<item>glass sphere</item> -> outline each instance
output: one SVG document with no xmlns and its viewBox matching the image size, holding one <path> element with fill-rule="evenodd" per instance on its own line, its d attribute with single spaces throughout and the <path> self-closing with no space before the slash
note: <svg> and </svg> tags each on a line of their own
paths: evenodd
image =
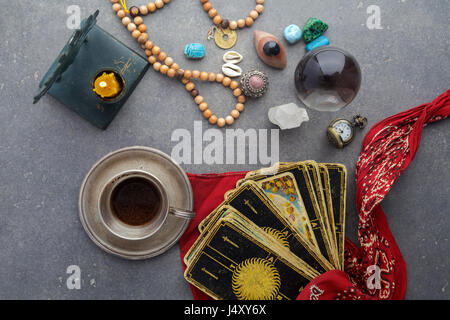
<svg viewBox="0 0 450 320">
<path fill-rule="evenodd" d="M 295 83 L 299 98 L 306 106 L 319 111 L 337 111 L 351 103 L 356 96 L 359 90 L 361 82 L 361 71 L 358 63 L 352 55 L 341 49 L 333 47 L 324 46 L 315 49 L 305 55 L 298 65 L 295 72 Z"/>
</svg>

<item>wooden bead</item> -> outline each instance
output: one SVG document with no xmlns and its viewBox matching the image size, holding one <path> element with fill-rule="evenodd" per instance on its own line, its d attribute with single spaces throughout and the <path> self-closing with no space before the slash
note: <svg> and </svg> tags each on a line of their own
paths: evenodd
<svg viewBox="0 0 450 320">
<path fill-rule="evenodd" d="M 163 0 L 164 3 L 167 4 L 171 2 L 171 0 Z"/>
<path fill-rule="evenodd" d="M 228 87 L 231 83 L 231 79 L 229 77 L 225 77 L 222 82 L 222 84 L 226 87 Z"/>
<path fill-rule="evenodd" d="M 190 79 L 184 78 L 184 76 L 181 80 L 182 83 L 186 85 L 186 84 L 190 82 Z"/>
<path fill-rule="evenodd" d="M 164 2 L 161 0 L 155 0 L 155 4 L 158 9 L 162 8 L 164 6 Z"/>
<path fill-rule="evenodd" d="M 162 65 L 160 64 L 162 63 L 156 62 L 153 64 L 153 67 L 155 71 L 159 71 Z"/>
<path fill-rule="evenodd" d="M 118 11 L 122 10 L 122 6 L 120 4 L 116 3 L 115 2 L 112 6 L 113 11 L 117 13 Z"/>
<path fill-rule="evenodd" d="M 185 87 L 188 92 L 189 90 L 189 92 L 195 89 L 195 84 L 191 82 L 188 82 Z"/>
<path fill-rule="evenodd" d="M 228 29 L 230 24 L 229 20 L 228 19 L 224 19 L 221 24 L 221 27 L 225 29 Z"/>
<path fill-rule="evenodd" d="M 122 24 L 125 26 L 127 26 L 131 23 L 131 19 L 130 18 L 126 16 L 126 18 L 125 16 L 122 20 Z"/>
<path fill-rule="evenodd" d="M 138 26 L 143 23 L 143 18 L 139 16 L 138 16 L 134 18 L 134 23 Z"/>
<path fill-rule="evenodd" d="M 184 73 L 184 77 L 189 79 L 190 78 L 192 77 L 192 72 L 189 70 L 185 70 Z"/>
<path fill-rule="evenodd" d="M 176 71 L 174 69 L 170 68 L 167 73 L 167 75 L 171 78 L 175 77 L 176 73 Z"/>
<path fill-rule="evenodd" d="M 143 44 L 147 41 L 149 37 L 147 33 L 141 33 L 141 34 L 138 39 L 138 42 L 142 44 Z"/>
<path fill-rule="evenodd" d="M 208 73 L 206 72 L 201 72 L 200 77 L 201 80 L 204 81 L 208 80 Z"/>
<path fill-rule="evenodd" d="M 211 3 L 209 2 L 205 2 L 203 5 L 203 7 L 204 11 L 208 12 L 213 8 Z"/>
<path fill-rule="evenodd" d="M 230 89 L 234 90 L 234 89 L 238 88 L 239 84 L 240 83 L 236 81 L 232 81 L 230 84 Z"/>
<path fill-rule="evenodd" d="M 252 16 L 251 18 L 250 16 L 246 18 L 245 21 L 246 26 L 249 27 L 253 25 L 254 21 L 252 18 Z"/>
<path fill-rule="evenodd" d="M 221 83 L 222 83 L 223 79 L 224 79 L 224 75 L 221 73 L 220 73 L 216 75 L 216 82 Z"/>
<path fill-rule="evenodd" d="M 264 9 L 264 6 L 259 4 L 255 7 L 255 9 L 259 14 L 263 13 Z"/>
<path fill-rule="evenodd" d="M 139 30 L 134 30 L 131 35 L 133 35 L 131 36 L 135 39 L 138 39 L 140 37 L 141 33 Z"/>
<path fill-rule="evenodd" d="M 141 15 L 147 15 L 149 11 L 148 12 L 148 7 L 144 5 L 142 6 L 140 6 L 139 9 Z"/>
<path fill-rule="evenodd" d="M 227 125 L 230 125 L 234 123 L 234 118 L 231 116 L 227 116 L 225 119 Z"/>
<path fill-rule="evenodd" d="M 231 21 L 229 27 L 232 31 L 233 30 L 237 29 L 238 25 L 237 21 Z"/>
<path fill-rule="evenodd" d="M 147 30 L 147 26 L 145 24 L 141 24 L 138 26 L 138 30 L 141 32 L 146 32 Z"/>
<path fill-rule="evenodd" d="M 156 7 L 155 3 L 151 2 L 149 2 L 147 6 L 148 9 L 150 13 L 151 13 L 155 12 L 157 8 Z"/>
<path fill-rule="evenodd" d="M 137 26 L 133 23 L 129 23 L 127 26 L 128 31 L 132 32 L 136 30 L 137 28 Z"/>
<path fill-rule="evenodd" d="M 201 0 L 199 1 L 203 4 L 209 1 L 210 0 Z"/>
<path fill-rule="evenodd" d="M 235 97 L 239 97 L 242 93 L 241 89 L 238 88 L 233 91 L 233 94 Z"/>
<path fill-rule="evenodd" d="M 256 10 L 252 10 L 249 15 L 249 17 L 250 17 L 254 20 L 256 20 L 258 18 L 259 14 Z"/>
<path fill-rule="evenodd" d="M 208 119 L 209 118 L 212 116 L 212 111 L 209 109 L 205 110 L 203 113 L 204 117 Z"/>
<path fill-rule="evenodd" d="M 194 79 L 198 79 L 200 76 L 200 71 L 196 70 L 193 70 L 192 72 L 192 76 Z"/>
<path fill-rule="evenodd" d="M 167 73 L 169 69 L 170 68 L 166 65 L 161 65 L 160 69 L 160 73 L 163 74 L 167 74 Z"/>
<path fill-rule="evenodd" d="M 164 52 L 160 52 L 158 56 L 158 59 L 163 62 L 167 58 L 167 54 Z"/>
<path fill-rule="evenodd" d="M 110 2 L 114 4 L 115 3 L 117 3 L 121 0 L 110 0 Z"/>
<path fill-rule="evenodd" d="M 217 116 L 213 115 L 208 119 L 208 120 L 210 124 L 216 124 L 218 120 Z"/>
<path fill-rule="evenodd" d="M 244 95 L 240 95 L 237 99 L 238 102 L 243 104 L 244 103 L 246 102 L 246 97 Z"/>
<path fill-rule="evenodd" d="M 213 22 L 215 25 L 219 25 L 221 24 L 223 20 L 221 16 L 218 15 L 214 17 Z"/>
<path fill-rule="evenodd" d="M 237 103 L 235 107 L 237 111 L 242 112 L 245 108 L 244 104 L 242 103 Z"/>
<path fill-rule="evenodd" d="M 199 92 L 199 91 L 195 89 L 191 91 L 191 96 L 194 98 L 198 96 Z"/>
<path fill-rule="evenodd" d="M 223 118 L 219 118 L 217 121 L 217 125 L 220 127 L 224 127 L 226 123 L 225 119 Z"/>
<path fill-rule="evenodd" d="M 244 19 L 239 19 L 237 22 L 238 27 L 240 28 L 244 28 L 246 24 Z"/>
<path fill-rule="evenodd" d="M 171 57 L 167 57 L 164 61 L 164 63 L 168 66 L 172 66 L 174 62 L 172 58 Z"/>
<path fill-rule="evenodd" d="M 123 19 L 125 16 L 126 18 L 126 12 L 123 10 L 119 10 L 117 13 L 118 18 Z"/>
<path fill-rule="evenodd" d="M 199 106 L 200 111 L 202 111 L 202 112 L 208 109 L 208 104 L 206 102 L 202 102 Z"/>
<path fill-rule="evenodd" d="M 145 48 L 149 50 L 150 50 L 152 49 L 154 45 L 153 41 L 148 40 L 145 44 Z"/>
<path fill-rule="evenodd" d="M 155 56 L 151 55 L 148 59 L 149 63 L 153 65 L 156 61 L 157 63 L 157 58 Z"/>
<path fill-rule="evenodd" d="M 177 79 L 181 80 L 181 78 L 182 80 L 184 75 L 184 71 L 183 69 L 179 69 L 176 71 L 176 75 Z"/>
<path fill-rule="evenodd" d="M 208 75 L 208 79 L 210 82 L 214 82 L 216 79 L 216 74 L 214 72 L 210 72 Z"/>
<path fill-rule="evenodd" d="M 179 65 L 177 63 L 173 63 L 171 67 L 172 69 L 177 70 L 179 69 Z"/>
<path fill-rule="evenodd" d="M 196 104 L 199 104 L 203 102 L 204 100 L 205 99 L 201 96 L 199 95 L 195 97 L 194 100 Z"/>
<path fill-rule="evenodd" d="M 215 18 L 218 14 L 217 10 L 213 8 L 209 10 L 208 13 L 209 17 L 211 18 Z"/>
<path fill-rule="evenodd" d="M 240 112 L 236 109 L 235 109 L 230 112 L 232 113 L 230 113 L 232 117 L 236 119 L 240 116 Z"/>
<path fill-rule="evenodd" d="M 148 57 L 152 55 L 152 54 L 151 50 L 145 49 L 145 53 L 147 57 L 148 55 Z"/>
<path fill-rule="evenodd" d="M 256 3 L 259 4 L 264 4 L 264 0 L 256 0 Z"/>
<path fill-rule="evenodd" d="M 159 55 L 159 54 L 161 51 L 159 47 L 158 46 L 154 46 L 152 49 L 152 53 L 155 55 Z"/>
<path fill-rule="evenodd" d="M 134 6 L 133 6 L 129 8 L 130 15 L 134 17 L 138 16 L 140 12 L 138 7 Z"/>
</svg>

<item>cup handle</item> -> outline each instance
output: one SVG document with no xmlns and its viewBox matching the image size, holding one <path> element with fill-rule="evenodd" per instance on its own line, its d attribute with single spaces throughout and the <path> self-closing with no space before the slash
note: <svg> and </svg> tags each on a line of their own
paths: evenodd
<svg viewBox="0 0 450 320">
<path fill-rule="evenodd" d="M 194 218 L 196 214 L 192 211 L 183 210 L 176 208 L 170 207 L 169 212 L 171 214 L 177 217 L 185 219 L 190 220 Z"/>
</svg>

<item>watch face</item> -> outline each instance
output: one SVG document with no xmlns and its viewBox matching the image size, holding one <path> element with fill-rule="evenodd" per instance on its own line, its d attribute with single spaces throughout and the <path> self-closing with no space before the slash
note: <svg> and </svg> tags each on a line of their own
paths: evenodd
<svg viewBox="0 0 450 320">
<path fill-rule="evenodd" d="M 352 139 L 353 135 L 353 128 L 351 124 L 347 121 L 345 120 L 341 120 L 334 123 L 332 127 L 336 130 L 339 135 L 344 143 L 348 142 Z"/>
</svg>

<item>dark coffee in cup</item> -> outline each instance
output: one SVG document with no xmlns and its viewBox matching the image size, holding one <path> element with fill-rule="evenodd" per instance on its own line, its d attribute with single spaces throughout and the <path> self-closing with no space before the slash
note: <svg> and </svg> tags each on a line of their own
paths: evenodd
<svg viewBox="0 0 450 320">
<path fill-rule="evenodd" d="M 133 226 L 141 226 L 151 223 L 161 210 L 162 198 L 161 194 L 156 186 L 150 180 L 140 177 L 131 177 L 119 183 L 114 189 L 111 195 L 111 204 L 110 204 L 112 212 L 119 220 L 126 224 Z"/>
</svg>

